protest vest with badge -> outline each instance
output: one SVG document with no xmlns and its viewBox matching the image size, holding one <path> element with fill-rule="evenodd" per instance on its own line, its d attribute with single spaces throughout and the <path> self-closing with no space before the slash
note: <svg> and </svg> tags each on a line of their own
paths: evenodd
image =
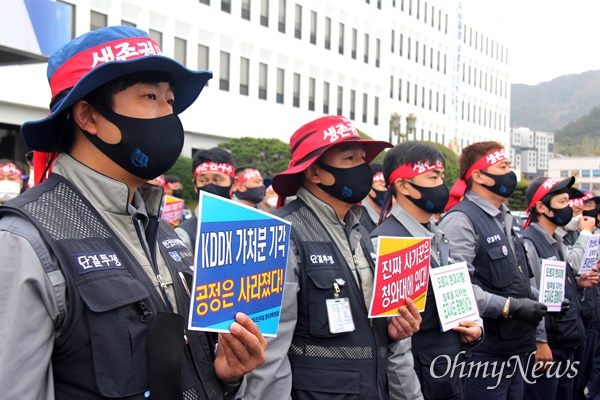
<svg viewBox="0 0 600 400">
<path fill-rule="evenodd" d="M 492 217 L 468 199 L 464 199 L 450 210 L 448 214 L 459 211 L 467 215 L 475 229 L 478 240 L 477 252 L 473 261 L 474 272 L 471 277 L 472 283 L 477 285 L 487 292 L 506 297 L 523 298 L 532 299 L 530 280 L 532 273 L 528 263 L 518 224 L 513 219 L 512 233 L 515 252 L 513 252 L 506 234 Z M 535 349 L 535 327 L 529 324 L 500 316 L 496 318 L 483 318 L 484 322 L 485 334 L 483 341 L 477 348 L 477 352 L 493 354 L 504 354 L 508 355 L 528 352 Z"/>
<path fill-rule="evenodd" d="M 57 270 L 45 272 L 50 275 L 61 271 L 67 284 L 68 310 L 66 321 L 55 341 L 52 362 L 55 393 L 57 398 L 101 399 L 105 398 L 144 399 L 150 386 L 149 377 L 154 371 L 149 371 L 148 332 L 159 313 L 172 313 L 140 265 L 94 208 L 69 181 L 55 174 L 41 184 L 25 192 L 0 211 L 4 213 L 15 213 L 32 222 L 58 261 Z M 214 345 L 210 336 L 203 332 L 186 332 L 189 343 L 182 351 L 182 359 L 172 373 L 180 378 L 181 399 L 223 399 L 223 391 L 214 370 Z M 171 273 L 179 314 L 188 317 L 189 299 L 183 280 L 191 281 L 191 254 L 167 223 L 151 216 L 158 246 Z"/>
<path fill-rule="evenodd" d="M 567 262 L 565 281 L 565 296 L 570 302 L 568 310 L 564 316 L 560 317 L 558 313 L 552 312 L 548 312 L 545 317 L 545 322 L 548 344 L 551 348 L 558 347 L 572 348 L 584 344 L 584 334 L 585 330 L 581 315 L 581 311 L 578 294 L 578 285 L 570 265 Z M 560 260 L 559 254 L 552 247 L 540 232 L 531 226 L 524 230 L 523 236 L 532 242 L 540 259 L 547 259 Z"/>
<path fill-rule="evenodd" d="M 274 213 L 292 223 L 291 236 L 299 252 L 300 270 L 300 290 L 298 294 L 298 316 L 293 338 L 288 354 L 293 376 L 292 397 L 298 400 L 307 399 L 330 399 L 332 393 L 343 394 L 361 399 L 382 400 L 388 399 L 387 375 L 386 371 L 388 340 L 386 318 L 369 319 L 362 291 L 356 281 L 348 264 L 333 240 L 317 217 L 300 198 Z M 334 298 L 334 286 L 335 282 L 342 282 L 339 298 L 348 298 L 355 326 L 355 331 L 342 333 L 330 333 L 326 300 Z M 361 245 L 373 270 L 375 265 L 369 255 L 374 252 L 368 238 L 368 233 L 361 227 Z"/>
</svg>

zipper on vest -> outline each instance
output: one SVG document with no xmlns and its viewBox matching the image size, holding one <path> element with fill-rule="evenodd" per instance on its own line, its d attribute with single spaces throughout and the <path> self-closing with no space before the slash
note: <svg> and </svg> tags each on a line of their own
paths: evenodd
<svg viewBox="0 0 600 400">
<path fill-rule="evenodd" d="M 171 312 L 175 312 L 174 311 L 173 303 L 170 295 L 169 295 L 167 286 L 164 282 L 156 264 L 154 257 L 151 256 L 146 240 L 143 239 L 144 237 L 141 232 L 140 221 L 137 217 L 132 217 L 138 238 L 144 250 L 144 252 L 156 277 L 163 299 L 169 308 Z"/>
</svg>

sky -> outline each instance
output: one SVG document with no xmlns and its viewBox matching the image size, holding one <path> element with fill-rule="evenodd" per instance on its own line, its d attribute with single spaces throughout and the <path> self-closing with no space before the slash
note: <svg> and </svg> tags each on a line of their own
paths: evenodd
<svg viewBox="0 0 600 400">
<path fill-rule="evenodd" d="M 531 85 L 549 81 L 559 76 L 580 73 L 590 70 L 600 70 L 600 0 L 463 0 L 463 17 L 466 21 L 474 16 L 479 21 L 486 21 L 486 29 L 490 27 L 497 32 L 498 36 L 509 43 L 509 64 L 512 84 L 521 83 Z"/>
</svg>

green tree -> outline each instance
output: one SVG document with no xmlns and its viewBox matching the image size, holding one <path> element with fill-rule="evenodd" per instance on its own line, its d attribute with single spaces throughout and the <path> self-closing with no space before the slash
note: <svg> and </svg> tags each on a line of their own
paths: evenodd
<svg viewBox="0 0 600 400">
<path fill-rule="evenodd" d="M 451 189 L 454 184 L 458 179 L 459 175 L 459 159 L 457 155 L 451 150 L 447 147 L 442 144 L 434 142 L 428 141 L 424 141 L 422 142 L 431 145 L 436 148 L 444 155 L 445 159 L 445 177 L 444 181 L 447 187 Z"/>
<path fill-rule="evenodd" d="M 526 210 L 527 206 L 526 197 L 526 192 L 529 186 L 527 181 L 522 180 L 517 183 L 517 186 L 514 192 L 508 201 L 508 206 L 511 211 L 522 211 Z"/>
<path fill-rule="evenodd" d="M 259 170 L 264 177 L 271 177 L 280 172 L 286 170 L 291 158 L 290 155 L 289 144 L 277 139 L 243 137 L 229 140 L 218 145 L 230 151 L 236 163 L 236 166 L 251 166 Z"/>
<path fill-rule="evenodd" d="M 183 188 L 182 197 L 185 201 L 186 204 L 192 211 L 197 203 L 197 196 L 193 184 L 192 162 L 191 158 L 180 156 L 175 164 L 166 174 L 174 175 L 180 178 Z"/>
</svg>

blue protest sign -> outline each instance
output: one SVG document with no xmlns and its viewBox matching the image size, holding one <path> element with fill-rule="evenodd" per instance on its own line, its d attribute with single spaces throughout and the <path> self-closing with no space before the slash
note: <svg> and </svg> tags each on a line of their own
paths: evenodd
<svg viewBox="0 0 600 400">
<path fill-rule="evenodd" d="M 227 332 L 237 312 L 242 312 L 248 315 L 259 327 L 264 336 L 275 336 L 277 332 L 283 294 L 290 230 L 289 222 L 265 212 L 204 192 L 200 192 L 199 205 L 198 230 L 195 259 L 194 286 L 192 291 L 189 324 L 189 329 L 220 332 Z"/>
</svg>

